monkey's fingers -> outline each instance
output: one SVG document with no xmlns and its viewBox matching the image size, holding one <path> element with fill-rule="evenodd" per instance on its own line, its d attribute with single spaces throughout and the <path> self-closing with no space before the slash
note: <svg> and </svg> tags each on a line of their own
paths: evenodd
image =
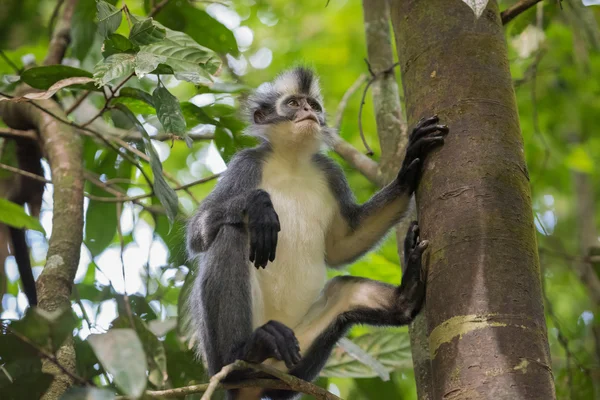
<svg viewBox="0 0 600 400">
<path fill-rule="evenodd" d="M 405 254 L 406 254 L 412 250 L 416 246 L 418 237 L 419 235 L 419 229 L 418 222 L 416 221 L 412 221 L 407 231 L 405 238 L 404 246 L 405 250 Z"/>
<path fill-rule="evenodd" d="M 419 129 L 415 131 L 411 137 L 411 141 L 415 141 L 423 137 L 435 132 L 439 132 L 438 135 L 446 136 L 449 132 L 449 129 L 447 125 L 429 125 L 431 126 L 426 126 Z"/>
<path fill-rule="evenodd" d="M 261 229 L 256 231 L 256 266 L 265 268 L 267 257 L 264 256 L 266 252 L 265 250 L 264 231 L 265 230 Z"/>
<path fill-rule="evenodd" d="M 278 239 L 278 229 L 275 228 L 271 230 L 271 243 L 269 261 L 272 262 L 274 261 L 276 254 L 276 250 Z"/>
<path fill-rule="evenodd" d="M 300 360 L 300 356 L 295 336 L 290 328 L 276 321 L 272 321 L 265 325 L 265 330 L 272 335 L 275 339 L 279 352 L 282 356 L 284 362 L 289 369 L 293 368 Z"/>
<path fill-rule="evenodd" d="M 439 119 L 437 115 L 433 115 L 432 117 L 426 118 L 422 118 L 416 125 L 413 129 L 412 131 L 409 139 L 412 139 L 415 134 L 421 129 L 425 126 L 437 123 Z"/>
<path fill-rule="evenodd" d="M 256 239 L 256 233 L 254 229 L 250 228 L 249 230 L 250 238 L 250 245 L 249 260 L 253 263 L 256 259 L 257 244 Z"/>
</svg>

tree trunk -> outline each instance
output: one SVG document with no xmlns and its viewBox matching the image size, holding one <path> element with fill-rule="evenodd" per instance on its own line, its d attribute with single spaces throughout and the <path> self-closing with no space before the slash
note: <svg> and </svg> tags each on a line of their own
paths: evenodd
<svg viewBox="0 0 600 400">
<path fill-rule="evenodd" d="M 412 126 L 419 118 L 438 113 L 441 121 L 451 128 L 444 147 L 428 158 L 417 194 L 417 203 L 422 237 L 431 241 L 425 262 L 428 266 L 427 315 L 434 399 L 554 399 L 555 395 L 543 308 L 539 264 L 531 204 L 530 190 L 503 29 L 496 2 L 492 0 L 478 21 L 469 7 L 459 0 L 393 0 L 391 10 L 402 74 L 408 119 Z"/>
</svg>

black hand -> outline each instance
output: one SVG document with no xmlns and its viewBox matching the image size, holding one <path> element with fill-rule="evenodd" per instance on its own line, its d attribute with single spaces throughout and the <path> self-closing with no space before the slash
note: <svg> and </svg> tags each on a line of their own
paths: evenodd
<svg viewBox="0 0 600 400">
<path fill-rule="evenodd" d="M 404 242 L 404 248 L 405 272 L 403 277 L 403 281 L 410 279 L 417 279 L 420 281 L 424 281 L 421 279 L 422 267 L 422 254 L 428 246 L 429 242 L 425 240 L 420 241 L 420 230 L 417 221 L 412 221 L 407 231 Z"/>
<path fill-rule="evenodd" d="M 270 321 L 256 329 L 244 347 L 242 358 L 247 361 L 255 363 L 260 363 L 269 358 L 274 358 L 284 362 L 289 370 L 298 363 L 301 359 L 299 343 L 293 331 L 285 325 L 276 321 Z"/>
<path fill-rule="evenodd" d="M 274 261 L 276 252 L 278 233 L 280 230 L 280 225 L 278 216 L 274 209 L 269 195 L 266 191 L 258 189 L 253 192 L 250 196 L 247 207 L 248 221 L 248 227 L 250 238 L 250 252 L 249 257 L 250 261 L 254 263 L 256 268 L 265 268 L 269 261 Z"/>
<path fill-rule="evenodd" d="M 448 126 L 436 124 L 439 120 L 437 115 L 429 118 L 420 120 L 411 133 L 407 147 L 405 158 L 397 179 L 399 184 L 411 194 L 415 191 L 419 181 L 422 162 L 424 161 L 426 157 L 434 148 L 443 144 L 445 135 L 449 132 Z"/>
</svg>

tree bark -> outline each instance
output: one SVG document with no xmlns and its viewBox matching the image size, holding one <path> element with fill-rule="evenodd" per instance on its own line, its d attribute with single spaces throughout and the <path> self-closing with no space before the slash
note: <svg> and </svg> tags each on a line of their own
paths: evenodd
<svg viewBox="0 0 600 400">
<path fill-rule="evenodd" d="M 38 131 L 40 142 L 50 166 L 54 191 L 53 196 L 53 209 L 52 230 L 44 269 L 35 284 L 38 294 L 38 307 L 46 311 L 52 311 L 71 308 L 70 296 L 79 261 L 83 234 L 83 184 L 82 140 L 71 126 L 61 123 L 54 116 L 64 120 L 68 119 L 59 104 L 52 99 L 34 102 L 40 107 L 27 103 L 0 102 L 0 115 L 9 128 Z M 63 11 L 55 29 L 44 64 L 48 65 L 61 62 L 70 40 L 69 32 L 72 15 L 77 0 L 68 0 L 64 5 Z M 55 376 L 54 380 L 42 398 L 44 400 L 57 400 L 73 383 L 72 379 L 50 360 L 43 359 L 42 370 Z M 76 369 L 75 351 L 72 338 L 69 337 L 58 350 L 56 356 L 61 366 L 74 373 Z M 16 94 L 22 94 L 32 89 L 22 85 L 18 89 Z"/>
<path fill-rule="evenodd" d="M 394 58 L 390 28 L 390 14 L 388 0 L 363 0 L 363 6 L 366 41 L 369 65 L 376 78 L 371 86 L 373 103 L 381 152 L 377 180 L 381 185 L 385 185 L 394 179 L 401 165 L 404 155 L 408 138 L 406 121 L 403 116 L 394 67 Z M 427 324 L 425 316 L 425 312 L 421 312 L 409 327 L 409 331 L 417 395 L 420 400 L 432 400 L 432 388 L 431 365 L 427 337 Z M 399 260 L 403 261 L 403 239 L 407 228 L 415 213 L 414 209 L 408 218 L 395 227 Z"/>
<path fill-rule="evenodd" d="M 428 266 L 427 317 L 434 399 L 555 399 L 543 306 L 539 262 L 531 204 L 531 197 L 520 129 L 501 19 L 496 1 L 492 0 L 478 21 L 469 7 L 459 0 L 395 0 L 391 2 L 392 18 L 402 73 L 408 120 L 413 124 L 420 118 L 437 113 L 450 129 L 445 145 L 427 159 L 417 194 L 417 203 L 422 237 L 431 241 L 425 262 Z"/>
</svg>

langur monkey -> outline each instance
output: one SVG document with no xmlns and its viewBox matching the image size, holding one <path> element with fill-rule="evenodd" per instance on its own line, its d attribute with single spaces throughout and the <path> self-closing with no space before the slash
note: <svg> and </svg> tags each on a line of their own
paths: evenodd
<svg viewBox="0 0 600 400">
<path fill-rule="evenodd" d="M 310 69 L 299 67 L 282 73 L 273 82 L 263 84 L 248 98 L 249 134 L 258 137 L 262 143 L 256 147 L 241 151 L 232 158 L 227 170 L 188 223 L 187 244 L 190 255 L 197 258 L 198 268 L 188 306 L 192 328 L 199 338 L 198 350 L 207 363 L 210 376 L 237 359 L 257 363 L 266 362 L 304 380 L 313 381 L 326 362 L 335 344 L 353 324 L 398 326 L 410 323 L 421 308 L 425 293 L 425 282 L 421 280 L 421 256 L 428 244 L 420 240 L 417 223 L 411 225 L 406 237 L 407 268 L 399 287 L 364 278 L 343 275 L 326 281 L 326 267 L 337 268 L 354 261 L 374 247 L 394 225 L 400 221 L 418 184 L 422 165 L 428 153 L 443 144 L 448 127 L 439 124 L 436 116 L 421 120 L 411 133 L 404 161 L 396 179 L 363 204 L 357 204 L 341 168 L 321 151 L 333 133 L 327 128 L 318 79 Z M 279 390 L 240 389 L 228 391 L 228 399 L 293 399 L 298 393 Z"/>
</svg>

